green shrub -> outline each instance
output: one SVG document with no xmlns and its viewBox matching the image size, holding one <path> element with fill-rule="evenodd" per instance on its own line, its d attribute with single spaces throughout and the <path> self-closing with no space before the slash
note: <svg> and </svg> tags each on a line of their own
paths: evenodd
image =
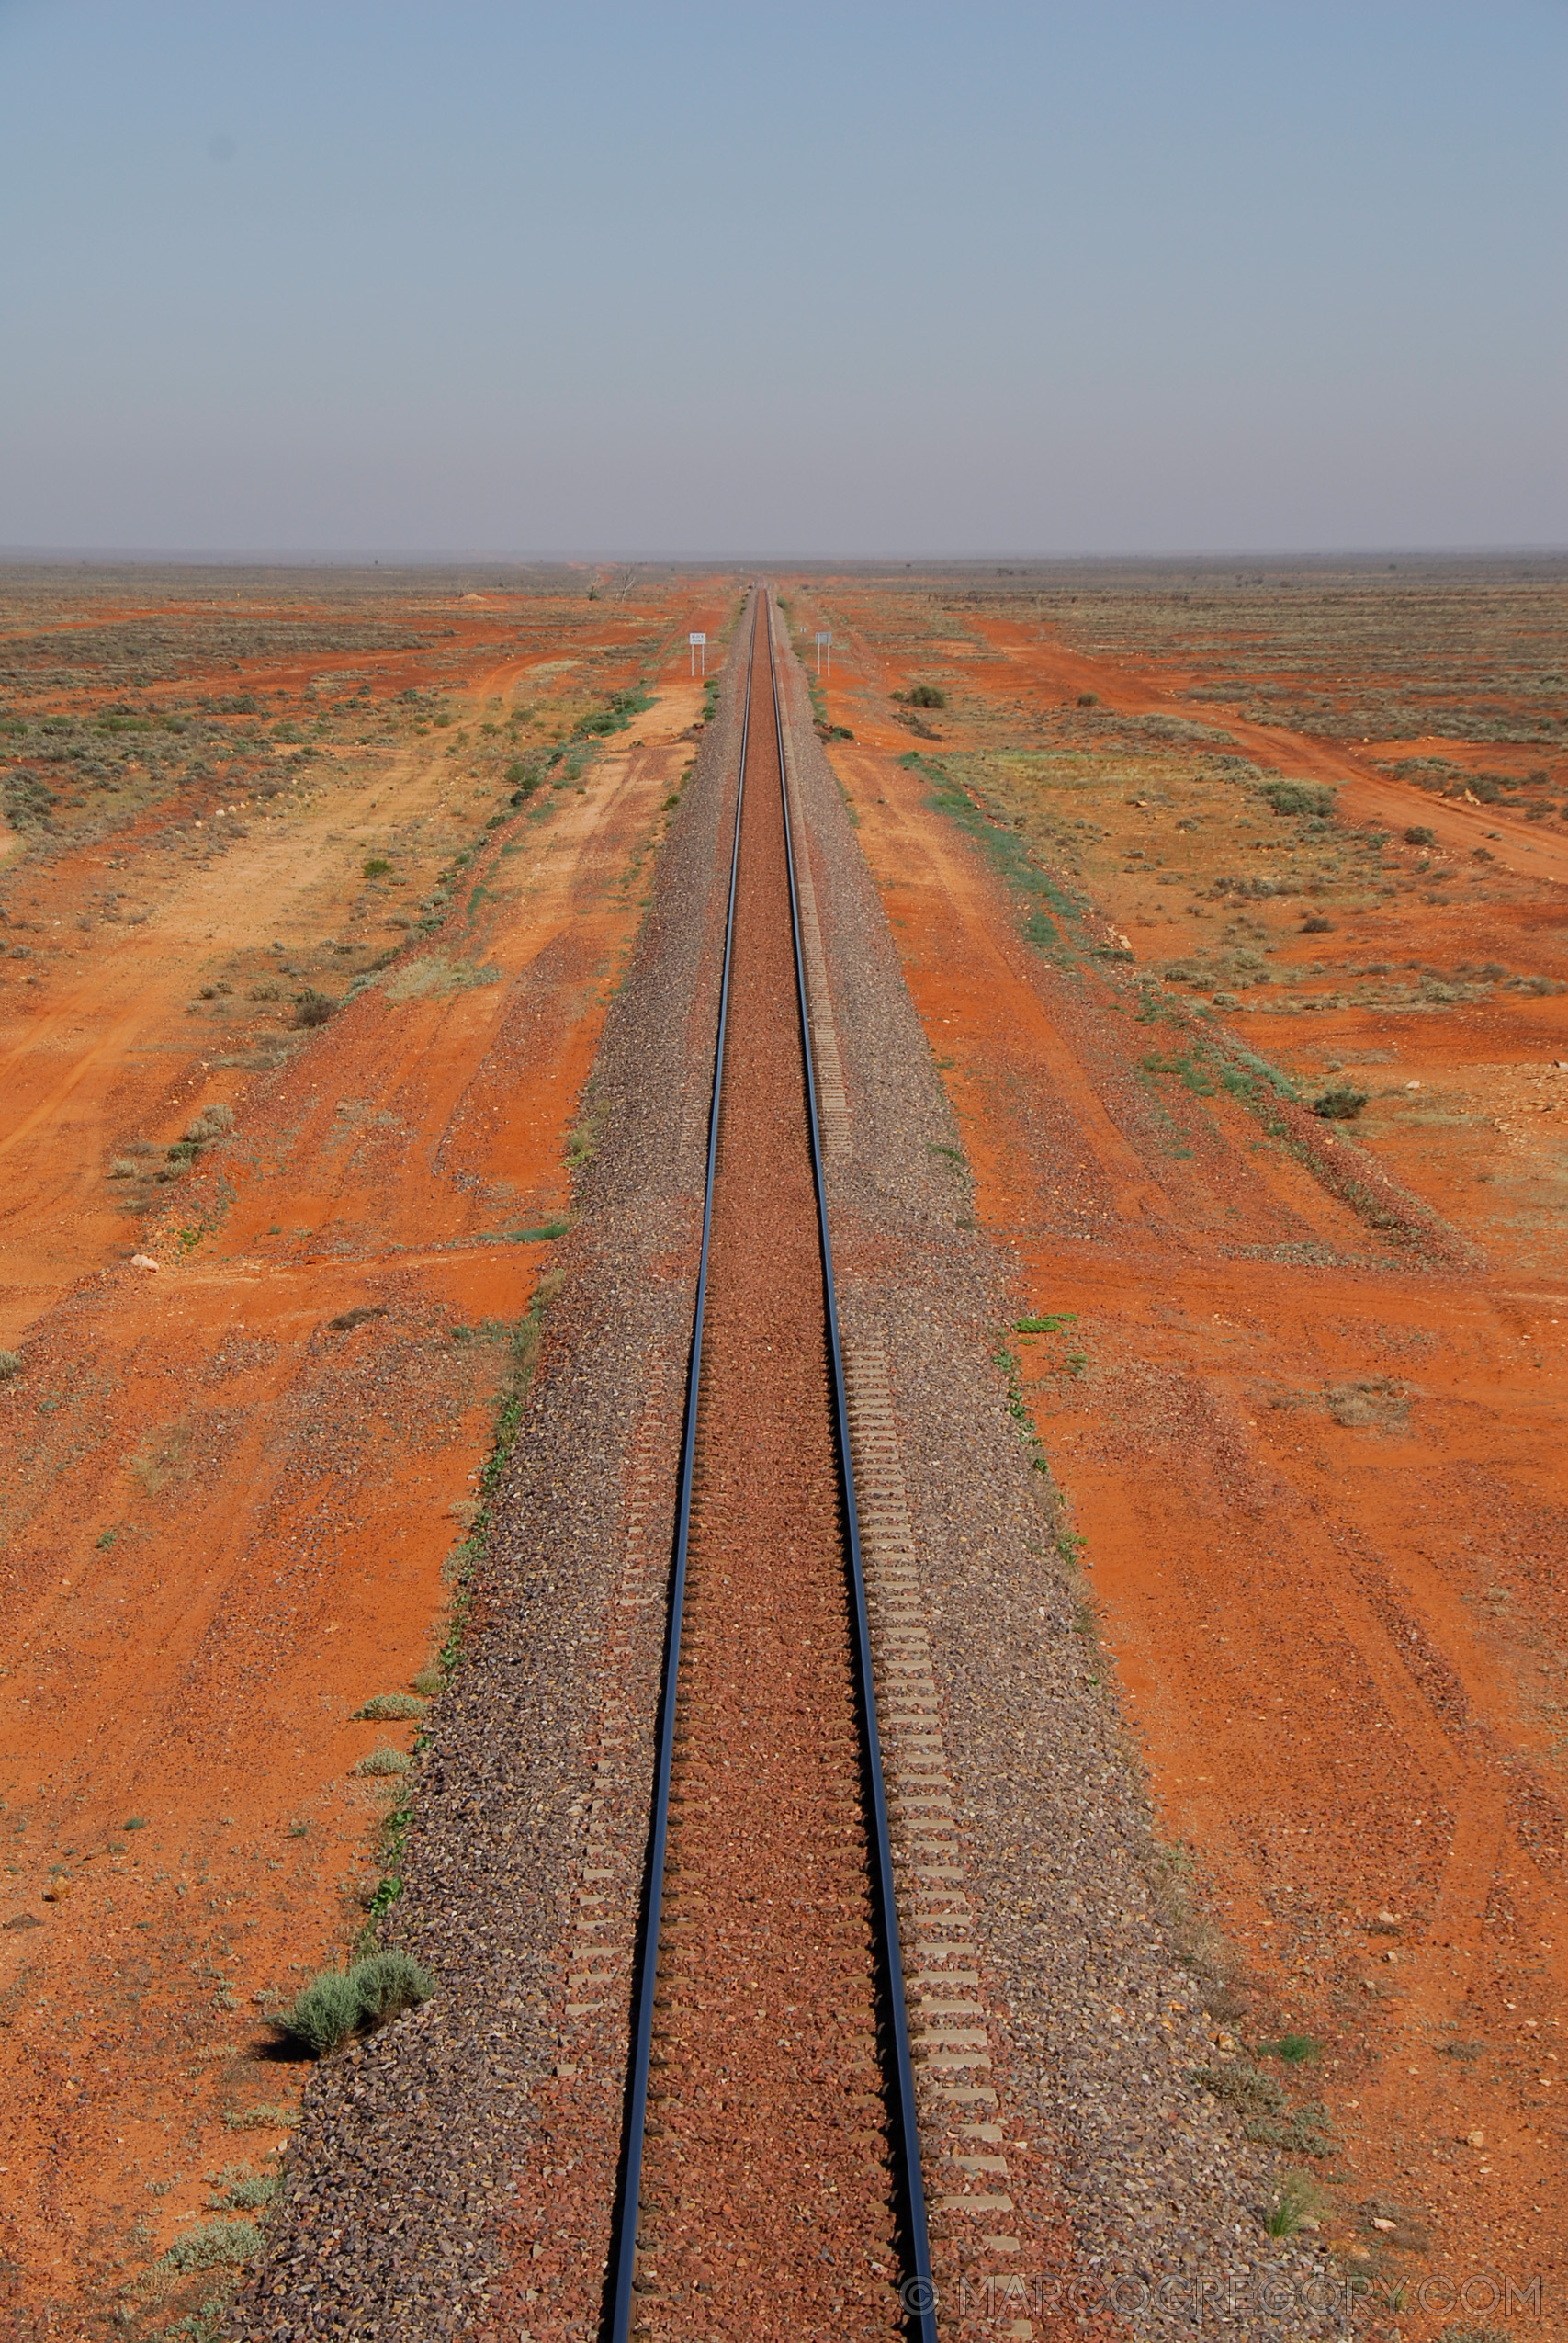
<svg viewBox="0 0 1568 2343">
<path fill-rule="evenodd" d="M 20 1372 L 23 1364 L 20 1354 L 12 1351 L 0 1351 L 0 1381 L 7 1379 Z"/>
<path fill-rule="evenodd" d="M 1426 825 L 1410 825 L 1403 832 L 1404 843 L 1411 846 L 1430 847 L 1436 844 L 1436 832 Z"/>
<path fill-rule="evenodd" d="M 1368 1094 L 1344 1086 L 1329 1089 L 1312 1103 L 1312 1112 L 1321 1119 L 1341 1121 L 1355 1120 L 1368 1102 Z"/>
<path fill-rule="evenodd" d="M 371 857 L 363 864 L 363 877 L 367 880 L 379 878 L 390 875 L 393 866 L 389 860 L 382 857 Z"/>
<path fill-rule="evenodd" d="M 429 1998 L 435 1987 L 433 1977 L 405 1952 L 387 1951 L 370 1956 L 345 1972 L 323 1972 L 300 1992 L 288 2010 L 268 2020 L 282 2041 L 292 2043 L 318 2058 L 329 2055 L 356 2032 L 368 2032 Z"/>
<path fill-rule="evenodd" d="M 1277 814 L 1326 818 L 1333 812 L 1336 792 L 1327 786 L 1295 780 L 1280 780 L 1265 785 L 1262 794 Z"/>
<path fill-rule="evenodd" d="M 338 1004 L 333 999 L 310 987 L 296 1000 L 294 1022 L 298 1027 L 312 1028 L 323 1025 L 331 1017 Z"/>
<path fill-rule="evenodd" d="M 908 695 L 908 703 L 913 707 L 938 709 L 945 708 L 948 703 L 946 694 L 936 686 L 921 684 L 913 686 Z"/>
<path fill-rule="evenodd" d="M 429 1972 L 403 1950 L 389 1950 L 367 1957 L 350 1974 L 355 1979 L 365 2022 L 371 2025 L 384 2023 L 410 2009 L 420 2006 L 434 1992 L 434 1982 Z"/>
<path fill-rule="evenodd" d="M 197 2224 L 165 2251 L 155 2267 L 180 2274 L 214 2268 L 241 2266 L 259 2253 L 262 2244 L 261 2231 L 254 2222 L 214 2219 Z"/>
<path fill-rule="evenodd" d="M 389 1745 L 382 1745 L 361 1759 L 355 1769 L 356 1774 L 366 1777 L 389 1776 L 400 1775 L 411 1770 L 412 1760 L 406 1753 Z"/>
<path fill-rule="evenodd" d="M 377 1721 L 417 1717 L 423 1715 L 426 1703 L 423 1700 L 410 1693 L 398 1692 L 373 1696 L 353 1714 L 355 1719 Z"/>
<path fill-rule="evenodd" d="M 256 2210 L 272 2202 L 281 2190 L 282 2176 L 277 2172 L 258 2174 L 246 2165 L 231 2165 L 207 2176 L 208 2184 L 215 2192 L 213 2210 Z"/>
<path fill-rule="evenodd" d="M 1092 692 L 1087 692 L 1077 695 L 1076 705 L 1082 709 L 1100 706 L 1100 696 Z"/>
<path fill-rule="evenodd" d="M 327 2055 L 351 2036 L 360 2023 L 360 2000 L 351 1973 L 326 1972 L 302 1989 L 286 2012 L 271 2021 L 283 2039 L 318 2057 Z"/>
</svg>

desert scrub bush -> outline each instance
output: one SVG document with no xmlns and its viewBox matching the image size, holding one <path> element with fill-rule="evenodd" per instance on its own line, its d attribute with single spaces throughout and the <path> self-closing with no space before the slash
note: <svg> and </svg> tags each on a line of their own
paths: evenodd
<svg viewBox="0 0 1568 2343">
<path fill-rule="evenodd" d="M 23 1364 L 20 1354 L 13 1351 L 0 1351 L 0 1382 L 9 1379 L 20 1372 Z"/>
<path fill-rule="evenodd" d="M 1323 1092 L 1312 1104 L 1312 1111 L 1318 1118 L 1334 1121 L 1348 1121 L 1357 1118 L 1368 1102 L 1368 1093 L 1348 1087 L 1336 1087 Z"/>
<path fill-rule="evenodd" d="M 198 2224 L 172 2245 L 152 2268 L 154 2273 L 172 2277 L 209 2269 L 239 2267 L 260 2252 L 262 2242 L 261 2231 L 254 2222 L 214 2219 Z"/>
<path fill-rule="evenodd" d="M 365 879 L 371 880 L 389 876 L 393 867 L 391 862 L 383 857 L 370 857 L 362 865 L 362 874 Z"/>
<path fill-rule="evenodd" d="M 294 1022 L 299 1028 L 312 1028 L 321 1026 L 330 1019 L 338 1004 L 335 1001 L 314 988 L 309 988 L 296 999 Z"/>
<path fill-rule="evenodd" d="M 257 2173 L 248 2165 L 231 2165 L 206 2176 L 208 2186 L 215 2192 L 209 2210 L 256 2210 L 271 2202 L 280 2191 L 282 2181 L 280 2173 Z"/>
<path fill-rule="evenodd" d="M 1080 693 L 1077 697 L 1076 705 L 1081 708 L 1089 708 L 1098 707 L 1100 703 L 1099 695 L 1092 692 Z"/>
<path fill-rule="evenodd" d="M 423 1715 L 426 1703 L 424 1700 L 408 1692 L 396 1692 L 373 1696 L 352 1715 L 355 1720 L 378 1721 L 416 1717 Z"/>
<path fill-rule="evenodd" d="M 1411 846 L 1430 847 L 1437 843 L 1436 833 L 1430 827 L 1424 825 L 1410 825 L 1405 828 L 1403 833 L 1404 843 Z"/>
<path fill-rule="evenodd" d="M 412 1770 L 412 1760 L 405 1752 L 385 1743 L 360 1760 L 355 1770 L 356 1774 L 363 1777 L 388 1777 L 400 1775 Z"/>
<path fill-rule="evenodd" d="M 1234 2108 L 1243 2120 L 1247 2138 L 1253 2143 L 1314 2157 L 1330 2153 L 1335 2144 L 1325 2109 L 1314 2103 L 1292 2110 L 1281 2085 L 1244 2057 L 1217 2061 L 1190 2071 L 1190 2081 Z"/>
<path fill-rule="evenodd" d="M 354 2035 L 369 2032 L 428 1999 L 434 1991 L 434 1977 L 406 1952 L 391 1951 L 371 1954 L 345 1972 L 323 1972 L 301 1990 L 288 2009 L 267 2020 L 281 2040 L 319 2058 L 330 2054 Z"/>
<path fill-rule="evenodd" d="M 1326 818 L 1332 813 L 1335 802 L 1335 790 L 1327 786 L 1295 780 L 1280 780 L 1264 785 L 1262 795 L 1277 814 Z"/>
<path fill-rule="evenodd" d="M 243 2109 L 226 2111 L 222 2118 L 225 2128 L 231 2131 L 292 2129 L 299 2122 L 295 2110 L 278 2104 L 263 2102 Z"/>
<path fill-rule="evenodd" d="M 917 707 L 942 709 L 947 707 L 947 695 L 940 688 L 925 684 L 919 684 L 912 687 L 908 696 L 908 704 Z"/>
</svg>

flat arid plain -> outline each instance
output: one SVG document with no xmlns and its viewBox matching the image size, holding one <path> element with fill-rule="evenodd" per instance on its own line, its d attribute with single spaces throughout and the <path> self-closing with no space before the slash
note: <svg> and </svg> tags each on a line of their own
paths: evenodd
<svg viewBox="0 0 1568 2343">
<path fill-rule="evenodd" d="M 1051 1660 L 1102 1721 L 1124 1795 L 1145 1819 L 1138 1915 L 1180 1982 L 1165 2011 L 1097 2008 L 1094 2025 L 1178 2029 L 1188 2046 L 1150 2088 L 1149 2126 L 1210 2126 L 1257 2235 L 1310 2247 L 1361 2335 L 1551 2337 L 1568 2317 L 1564 2076 L 1568 1260 L 1568 564 L 1507 562 L 825 570 L 772 575 L 843 819 L 812 851 L 859 858 L 947 1117 L 925 1169 L 1002 1299 L 982 1330 L 1000 1440 L 1034 1467 L 1068 1621 Z M 520 2237 L 560 2176 L 592 2164 L 558 2106 L 475 2232 L 491 2294 L 394 2318 L 299 2311 L 296 2239 L 322 2202 L 289 2181 L 315 2106 L 443 1999 L 317 2066 L 265 2022 L 313 1976 L 398 1935 L 442 1715 L 489 1621 L 540 1379 L 572 1375 L 572 1299 L 618 1093 L 595 1096 L 595 1057 L 709 765 L 718 792 L 744 572 L 479 567 L 392 572 L 14 568 L 0 573 L 0 2306 L 17 2337 L 591 2334 L 593 2292 Z M 1076 2114 L 1019 2039 L 1006 2145 L 1037 2156 L 1031 2273 L 1070 2281 L 1120 2180 L 1074 2153 Z M 1144 2298 L 1094 2298 L 1093 2326 L 993 2287 L 966 2298 L 964 2332 L 1178 2334 Z M 1021 1905 L 978 1990 L 1005 2038 L 1011 1962 L 1049 1981 L 1057 1955 Z M 582 1990 L 563 1954 L 540 1991 L 557 2059 L 507 2089 L 545 2105 Z M 1024 1660 L 946 1646 L 957 1707 Z M 1184 2182 L 1139 2208 L 1156 2273 Z M 958 1800 L 957 1833 L 984 1873 L 986 1815 Z M 829 920 L 825 987 L 854 990 Z"/>
</svg>

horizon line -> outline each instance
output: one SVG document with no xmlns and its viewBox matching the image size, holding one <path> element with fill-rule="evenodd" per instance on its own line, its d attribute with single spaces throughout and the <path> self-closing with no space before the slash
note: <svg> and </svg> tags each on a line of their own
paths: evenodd
<svg viewBox="0 0 1568 2343">
<path fill-rule="evenodd" d="M 1021 567 L 1027 569 L 1131 563 L 1187 565 L 1443 562 L 1568 560 L 1568 543 L 1529 542 L 1510 544 L 1405 545 L 1187 549 L 935 552 L 915 554 L 873 551 L 848 553 L 523 551 L 494 549 L 414 549 L 389 548 L 211 549 L 179 547 L 0 546 L 0 567 L 79 566 L 247 568 L 425 569 L 500 565 L 519 568 L 833 569 L 874 566 L 907 569 Z"/>
</svg>

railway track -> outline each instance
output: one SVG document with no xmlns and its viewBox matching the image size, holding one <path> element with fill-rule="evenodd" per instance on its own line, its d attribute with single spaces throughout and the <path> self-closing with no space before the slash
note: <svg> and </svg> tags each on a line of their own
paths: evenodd
<svg viewBox="0 0 1568 2343">
<path fill-rule="evenodd" d="M 925 2212 L 828 1223 L 773 629 L 764 589 L 752 601 L 696 1313 L 687 1395 L 671 1606 L 610 2308 L 613 2338 L 820 2335 L 936 2339 Z"/>
</svg>

